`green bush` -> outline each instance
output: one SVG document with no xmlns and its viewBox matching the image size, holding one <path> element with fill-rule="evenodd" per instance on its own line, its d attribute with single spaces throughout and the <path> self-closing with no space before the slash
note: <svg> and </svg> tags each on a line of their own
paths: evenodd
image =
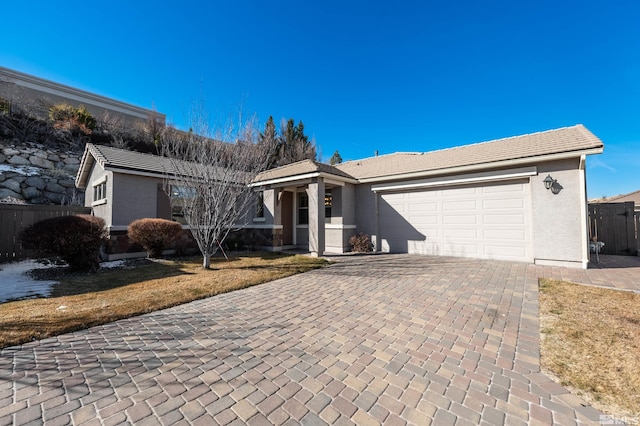
<svg viewBox="0 0 640 426">
<path fill-rule="evenodd" d="M 368 234 L 360 233 L 349 238 L 349 243 L 352 247 L 353 252 L 373 252 L 373 245 Z"/>
<path fill-rule="evenodd" d="M 20 238 L 25 247 L 36 251 L 38 256 L 58 256 L 67 263 L 72 270 L 94 271 L 99 268 L 100 258 L 100 249 L 106 241 L 108 233 L 105 227 L 105 221 L 101 218 L 89 215 L 73 215 L 50 218 L 37 222 L 22 231 Z"/>
<path fill-rule="evenodd" d="M 96 128 L 96 120 L 86 108 L 82 105 L 76 107 L 66 104 L 56 104 L 49 109 L 49 119 L 54 122 L 54 126 L 61 128 L 65 128 L 69 130 L 76 128 L 89 135 Z"/>
<path fill-rule="evenodd" d="M 128 237 L 131 242 L 139 244 L 147 250 L 149 257 L 154 258 L 161 257 L 163 249 L 177 237 L 182 232 L 182 227 L 179 223 L 168 220 L 156 218 L 144 218 L 132 222 L 128 227 Z"/>
</svg>

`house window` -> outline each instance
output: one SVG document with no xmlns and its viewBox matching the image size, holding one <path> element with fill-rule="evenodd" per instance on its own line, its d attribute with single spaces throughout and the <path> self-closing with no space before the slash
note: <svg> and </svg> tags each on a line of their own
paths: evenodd
<svg viewBox="0 0 640 426">
<path fill-rule="evenodd" d="M 107 200 L 107 181 L 106 176 L 93 183 L 93 205 L 104 204 Z"/>
<path fill-rule="evenodd" d="M 184 204 L 189 202 L 195 195 L 195 189 L 191 187 L 177 186 L 171 186 L 171 195 L 170 199 L 171 207 L 171 219 L 183 225 L 187 223 L 184 213 Z"/>
<path fill-rule="evenodd" d="M 309 224 L 309 201 L 307 193 L 300 193 L 298 197 L 298 224 Z"/>
<path fill-rule="evenodd" d="M 264 218 L 264 192 L 258 192 L 257 195 L 256 208 L 256 212 L 255 217 L 258 218 Z"/>
<path fill-rule="evenodd" d="M 332 216 L 332 194 L 331 190 L 329 190 L 325 192 L 324 202 L 325 210 L 325 219 L 330 219 Z"/>
</svg>

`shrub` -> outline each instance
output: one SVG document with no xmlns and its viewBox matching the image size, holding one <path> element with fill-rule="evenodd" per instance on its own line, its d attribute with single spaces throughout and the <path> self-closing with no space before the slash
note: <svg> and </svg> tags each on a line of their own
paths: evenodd
<svg viewBox="0 0 640 426">
<path fill-rule="evenodd" d="M 96 120 L 86 108 L 82 105 L 76 107 L 66 104 L 56 104 L 49 109 L 49 118 L 54 122 L 54 126 L 58 128 L 63 128 L 68 130 L 72 130 L 76 128 L 89 135 L 96 127 Z"/>
<path fill-rule="evenodd" d="M 373 252 L 373 245 L 368 234 L 360 233 L 349 238 L 349 243 L 352 247 L 353 252 Z"/>
<path fill-rule="evenodd" d="M 144 218 L 132 222 L 128 227 L 128 237 L 131 242 L 139 244 L 148 252 L 148 256 L 152 258 L 161 257 L 164 247 L 174 240 L 182 231 L 182 227 L 179 223 L 168 220 L 156 218 Z"/>
<path fill-rule="evenodd" d="M 39 256 L 58 256 L 68 263 L 71 270 L 85 270 L 94 271 L 99 268 L 100 258 L 100 250 L 106 240 L 108 234 L 105 227 L 105 221 L 101 218 L 89 215 L 72 215 L 51 218 L 36 222 L 21 232 L 20 238 L 26 248 L 34 249 Z"/>
</svg>

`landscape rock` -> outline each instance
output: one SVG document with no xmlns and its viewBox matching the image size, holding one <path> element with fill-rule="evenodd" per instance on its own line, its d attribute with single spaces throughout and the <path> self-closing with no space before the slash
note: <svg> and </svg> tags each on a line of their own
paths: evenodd
<svg viewBox="0 0 640 426">
<path fill-rule="evenodd" d="M 0 187 L 2 191 L 2 198 L 11 197 L 15 199 L 28 200 L 32 204 L 51 204 L 70 203 L 83 205 L 84 200 L 84 191 L 75 188 L 75 178 L 80 164 L 81 152 L 63 151 L 55 148 L 33 143 L 22 143 L 14 139 L 8 140 L 0 141 L 4 146 L 0 147 Z"/>
<path fill-rule="evenodd" d="M 9 164 L 18 165 L 22 165 L 26 166 L 31 165 L 30 161 L 26 158 L 23 157 L 19 155 L 15 155 L 10 158 L 9 158 L 8 162 Z"/>
<path fill-rule="evenodd" d="M 10 190 L 11 189 L 4 188 L 0 188 L 0 199 L 8 197 L 16 198 L 17 199 L 25 199 L 22 195 Z"/>
<path fill-rule="evenodd" d="M 70 179 L 62 179 L 57 182 L 60 186 L 62 186 L 66 188 L 74 188 L 75 190 L 75 181 Z"/>
<path fill-rule="evenodd" d="M 44 196 L 55 204 L 61 204 L 63 200 L 64 196 L 64 194 L 56 192 L 44 192 Z"/>
<path fill-rule="evenodd" d="M 41 178 L 37 176 L 33 176 L 29 177 L 25 180 L 25 184 L 31 187 L 34 187 L 40 190 L 44 189 L 46 185 L 45 181 Z"/>
<path fill-rule="evenodd" d="M 5 180 L 4 182 L 0 183 L 0 187 L 7 188 L 12 191 L 16 193 L 20 193 L 21 191 L 21 187 L 20 183 L 14 180 Z"/>
<path fill-rule="evenodd" d="M 22 190 L 22 195 L 23 195 L 25 199 L 30 200 L 37 198 L 42 197 L 42 191 L 34 187 L 27 187 Z"/>
<path fill-rule="evenodd" d="M 20 153 L 20 151 L 15 149 L 16 148 L 8 147 L 7 148 L 3 148 L 2 153 L 6 156 L 10 156 L 19 155 Z"/>
<path fill-rule="evenodd" d="M 47 192 L 52 193 L 64 194 L 65 192 L 65 188 L 57 183 L 52 181 L 48 182 L 47 183 L 45 189 Z"/>
<path fill-rule="evenodd" d="M 55 168 L 54 163 L 50 161 L 46 158 L 42 158 L 42 157 L 36 155 L 32 155 L 29 159 L 30 163 L 34 166 L 46 169 L 53 169 Z"/>
</svg>

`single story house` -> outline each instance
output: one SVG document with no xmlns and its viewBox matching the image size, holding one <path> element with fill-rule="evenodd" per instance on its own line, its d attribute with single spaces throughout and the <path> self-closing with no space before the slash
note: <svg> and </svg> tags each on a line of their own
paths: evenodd
<svg viewBox="0 0 640 426">
<path fill-rule="evenodd" d="M 359 232 L 370 235 L 377 251 L 494 259 L 585 268 L 589 261 L 585 167 L 586 155 L 603 153 L 603 143 L 581 124 L 575 126 L 424 153 L 397 153 L 347 162 L 331 166 L 308 160 L 265 171 L 256 177 L 252 186 L 263 194 L 264 207 L 262 217 L 253 219 L 271 229 L 274 251 L 289 247 L 307 247 L 311 253 L 319 256 L 326 252 L 349 251 L 349 238 Z"/>
<path fill-rule="evenodd" d="M 397 153 L 341 163 L 333 166 L 309 160 L 302 161 L 266 171 L 256 176 L 251 185 L 256 192 L 257 207 L 247 222 L 237 226 L 259 232 L 264 248 L 276 251 L 292 248 L 308 249 L 311 254 L 320 256 L 327 252 L 342 253 L 350 250 L 349 238 L 359 233 L 369 234 L 377 251 L 509 260 L 540 264 L 586 268 L 589 261 L 585 167 L 586 155 L 603 153 L 603 143 L 582 125 L 423 153 Z M 169 198 L 164 190 L 165 174 L 170 168 L 169 161 L 161 157 L 102 146 L 87 144 L 76 180 L 77 187 L 86 188 L 85 204 L 92 207 L 94 214 L 105 219 L 115 246 L 125 239 L 128 224 L 136 219 L 147 217 L 174 219 Z M 112 258 L 130 256 L 117 247 L 112 249 Z"/>
<path fill-rule="evenodd" d="M 589 203 L 599 204 L 602 203 L 619 203 L 634 202 L 634 209 L 636 212 L 640 212 L 640 190 L 638 190 L 633 192 L 625 194 L 618 195 L 610 197 L 606 197 L 595 199 L 589 200 Z"/>
</svg>

